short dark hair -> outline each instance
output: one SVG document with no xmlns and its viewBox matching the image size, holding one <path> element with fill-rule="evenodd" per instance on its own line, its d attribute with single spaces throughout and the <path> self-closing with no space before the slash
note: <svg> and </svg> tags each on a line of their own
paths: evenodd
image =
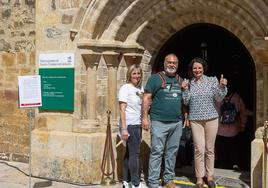
<svg viewBox="0 0 268 188">
<path fill-rule="evenodd" d="M 196 57 L 192 59 L 189 64 L 189 74 L 190 78 L 193 78 L 194 77 L 192 72 L 193 66 L 193 65 L 195 62 L 199 63 L 203 66 L 204 74 L 206 74 L 208 67 L 207 62 L 203 59 L 199 57 Z"/>
</svg>

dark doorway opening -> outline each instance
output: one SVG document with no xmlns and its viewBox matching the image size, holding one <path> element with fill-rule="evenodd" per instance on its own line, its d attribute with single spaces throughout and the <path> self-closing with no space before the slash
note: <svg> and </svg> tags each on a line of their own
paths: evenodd
<svg viewBox="0 0 268 188">
<path fill-rule="evenodd" d="M 242 98 L 248 110 L 252 112 L 255 112 L 255 95 L 256 91 L 255 86 L 256 81 L 255 70 L 255 66 L 253 60 L 248 51 L 239 39 L 229 31 L 221 27 L 210 24 L 194 24 L 183 29 L 171 37 L 163 46 L 160 50 L 153 66 L 153 72 L 157 72 L 163 70 L 163 60 L 165 55 L 169 53 L 175 53 L 178 57 L 180 61 L 179 74 L 184 78 L 188 78 L 188 62 L 195 57 L 203 57 L 208 63 L 208 76 L 216 76 L 219 78 L 222 73 L 230 81 L 237 91 L 237 92 Z M 255 113 L 253 113 L 253 116 L 249 116 L 245 131 L 241 135 L 241 151 L 239 151 L 240 166 L 242 170 L 250 170 L 250 142 L 254 139 L 255 125 Z M 226 150 L 228 152 L 227 147 Z"/>
</svg>

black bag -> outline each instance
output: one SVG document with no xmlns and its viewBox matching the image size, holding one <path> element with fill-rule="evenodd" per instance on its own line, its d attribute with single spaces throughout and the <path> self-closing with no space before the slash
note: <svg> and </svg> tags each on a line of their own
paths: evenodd
<svg viewBox="0 0 268 188">
<path fill-rule="evenodd" d="M 190 126 L 186 126 L 182 129 L 182 133 L 181 140 L 182 140 L 186 142 L 190 141 L 192 138 L 192 131 Z"/>
<path fill-rule="evenodd" d="M 230 101 L 232 97 L 233 93 L 229 98 L 230 99 L 223 99 L 223 103 L 220 108 L 220 122 L 223 124 L 231 124 L 235 123 L 239 121 L 239 116 L 238 116 L 239 114 L 236 108 L 235 104 L 231 103 Z"/>
</svg>

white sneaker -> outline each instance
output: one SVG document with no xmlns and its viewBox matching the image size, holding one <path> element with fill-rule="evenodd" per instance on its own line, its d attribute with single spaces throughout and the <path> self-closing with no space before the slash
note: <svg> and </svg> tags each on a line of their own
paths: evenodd
<svg viewBox="0 0 268 188">
<path fill-rule="evenodd" d="M 132 188 L 132 183 L 131 182 L 123 181 L 122 184 L 123 184 L 123 188 Z"/>
<path fill-rule="evenodd" d="M 136 188 L 148 188 L 146 185 L 140 182 L 139 186 L 133 186 Z"/>
</svg>

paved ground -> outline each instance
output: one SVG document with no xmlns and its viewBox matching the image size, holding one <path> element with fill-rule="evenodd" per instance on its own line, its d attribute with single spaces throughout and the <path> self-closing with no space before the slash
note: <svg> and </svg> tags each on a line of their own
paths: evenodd
<svg viewBox="0 0 268 188">
<path fill-rule="evenodd" d="M 29 171 L 28 166 L 29 165 L 24 163 L 14 162 L 4 161 L 0 160 L 0 188 L 30 188 L 29 184 L 30 184 L 29 178 L 27 175 Z M 32 177 L 31 180 L 31 188 L 51 187 L 56 188 L 99 188 L 103 187 L 104 188 L 109 186 L 102 186 L 97 184 L 95 185 L 79 185 L 71 184 L 60 182 L 46 180 Z M 110 186 L 108 187 L 111 188 L 119 188 L 123 187 L 117 181 L 116 185 Z"/>
<path fill-rule="evenodd" d="M 15 162 L 4 161 L 0 160 L 0 188 L 39 188 L 43 187 L 54 188 L 103 188 L 107 187 L 112 188 L 120 188 L 123 186 L 118 182 L 112 186 L 103 186 L 99 184 L 91 185 L 79 185 L 71 184 L 60 182 L 46 180 L 32 177 L 31 180 L 31 186 L 29 186 L 30 183 L 29 178 L 27 175 L 29 171 L 28 168 L 28 164 L 23 163 Z M 220 185 L 219 188 L 227 187 L 236 188 L 245 188 L 249 187 L 249 173 L 241 172 L 236 172 L 227 170 L 215 169 L 215 178 L 216 182 Z M 194 187 L 193 180 L 194 182 L 193 175 L 193 171 L 192 167 L 186 167 L 177 169 L 176 174 L 177 174 L 176 181 L 183 188 Z"/>
</svg>

